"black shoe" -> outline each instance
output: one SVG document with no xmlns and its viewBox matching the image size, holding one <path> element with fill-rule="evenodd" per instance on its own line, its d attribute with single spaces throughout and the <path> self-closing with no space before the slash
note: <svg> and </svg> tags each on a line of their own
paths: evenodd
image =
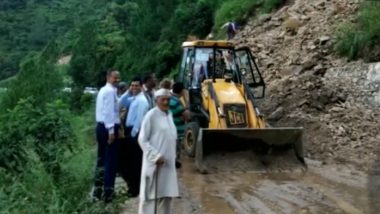
<svg viewBox="0 0 380 214">
<path fill-rule="evenodd" d="M 96 188 L 94 186 L 90 194 L 91 200 L 93 202 L 97 202 L 101 200 L 102 196 L 102 188 Z"/>
<path fill-rule="evenodd" d="M 112 202 L 113 197 L 105 197 L 104 200 L 105 204 L 106 202 L 107 204 Z"/>
<path fill-rule="evenodd" d="M 139 194 L 138 193 L 134 193 L 128 192 L 127 194 L 128 198 L 135 198 L 139 196 Z"/>
<path fill-rule="evenodd" d="M 105 203 L 109 203 L 112 202 L 112 201 L 114 197 L 114 192 L 113 188 L 111 188 L 109 189 L 104 191 L 104 194 L 103 198 L 105 202 Z"/>
<path fill-rule="evenodd" d="M 181 168 L 182 164 L 178 161 L 175 162 L 176 169 L 177 169 Z"/>
</svg>

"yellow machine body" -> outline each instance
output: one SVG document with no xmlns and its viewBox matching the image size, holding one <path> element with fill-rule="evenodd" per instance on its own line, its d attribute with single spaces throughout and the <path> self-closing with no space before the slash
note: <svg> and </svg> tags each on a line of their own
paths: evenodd
<svg viewBox="0 0 380 214">
<path fill-rule="evenodd" d="M 236 49 L 233 43 L 225 41 L 192 41 L 183 43 L 184 53 L 179 81 L 183 81 L 187 87 L 186 105 L 195 116 L 186 128 L 184 139 L 184 146 L 186 151 L 190 156 L 195 157 L 197 167 L 202 173 L 208 169 L 204 162 L 207 156 L 217 151 L 230 152 L 253 149 L 257 147 L 264 147 L 264 153 L 271 154 L 273 149 L 280 148 L 293 151 L 299 162 L 306 166 L 304 161 L 302 136 L 304 128 L 296 127 L 282 127 L 276 128 L 268 126 L 259 111 L 256 102 L 258 98 L 254 93 L 254 89 L 261 87 L 266 88 L 253 57 L 248 48 Z M 221 61 L 222 69 L 216 68 L 217 58 Z M 226 65 L 230 66 L 226 68 L 222 67 Z M 217 77 L 216 69 L 219 73 Z"/>
</svg>

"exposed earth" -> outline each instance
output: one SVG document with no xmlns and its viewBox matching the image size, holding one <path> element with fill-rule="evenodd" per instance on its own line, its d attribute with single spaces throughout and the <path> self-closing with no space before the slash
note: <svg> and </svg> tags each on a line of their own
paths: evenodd
<svg viewBox="0 0 380 214">
<path fill-rule="evenodd" d="M 185 159 L 184 168 L 179 170 L 181 198 L 174 200 L 173 213 L 199 214 L 203 213 L 216 214 L 222 213 L 227 214 L 239 213 L 243 214 L 260 213 L 266 214 L 273 213 L 304 213 L 377 213 L 380 208 L 375 198 L 380 196 L 375 194 L 380 186 L 380 176 L 374 176 L 370 177 L 361 172 L 347 166 L 325 165 L 317 161 L 307 160 L 309 168 L 307 172 L 262 173 L 254 171 L 226 171 L 204 175 L 200 174 L 195 170 L 193 162 L 189 159 Z M 123 213 L 137 213 L 138 199 L 130 199 L 124 206 Z M 374 189 L 370 190 L 369 185 Z"/>
<path fill-rule="evenodd" d="M 379 153 L 380 137 L 380 63 L 349 62 L 333 54 L 331 49 L 335 39 L 334 32 L 342 23 L 354 21 L 354 14 L 358 7 L 358 0 L 318 0 L 314 1 L 297 0 L 289 2 L 275 13 L 261 16 L 248 22 L 235 39 L 240 46 L 249 46 L 257 57 L 257 61 L 267 84 L 266 99 L 259 102 L 260 110 L 264 113 L 272 126 L 305 127 L 304 145 L 307 159 L 308 170 L 285 170 L 281 172 L 265 172 L 258 170 L 252 170 L 239 162 L 235 163 L 233 157 L 218 157 L 212 161 L 219 166 L 209 174 L 204 175 L 197 173 L 192 160 L 184 158 L 183 168 L 179 170 L 181 198 L 174 201 L 174 213 L 213 213 L 217 214 L 242 213 L 264 213 L 379 213 L 380 181 Z M 123 213 L 137 213 L 137 199 L 130 199 L 123 207 Z M 252 154 L 239 154 L 242 160 L 249 160 Z"/>
</svg>

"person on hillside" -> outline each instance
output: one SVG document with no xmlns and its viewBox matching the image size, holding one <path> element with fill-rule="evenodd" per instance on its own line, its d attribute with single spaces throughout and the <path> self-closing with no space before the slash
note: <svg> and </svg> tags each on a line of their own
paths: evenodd
<svg viewBox="0 0 380 214">
<path fill-rule="evenodd" d="M 155 90 L 157 80 L 156 79 L 155 74 L 149 74 L 145 76 L 143 80 L 144 85 L 143 86 L 144 93 L 148 101 L 149 105 L 149 109 L 151 109 L 153 108 L 155 104 L 154 99 L 154 88 Z"/>
<path fill-rule="evenodd" d="M 138 197 L 139 193 L 142 158 L 142 151 L 138 144 L 137 140 L 140 132 L 141 124 L 145 114 L 148 112 L 150 106 L 148 101 L 144 92 L 140 89 L 142 85 L 141 80 L 134 81 L 138 84 L 137 93 L 130 105 L 128 113 L 126 120 L 126 128 L 127 144 L 126 155 L 127 159 L 126 164 L 126 169 L 128 185 L 129 197 Z"/>
<path fill-rule="evenodd" d="M 182 103 L 180 99 L 184 94 L 184 84 L 181 82 L 176 82 L 173 86 L 173 92 L 169 102 L 170 112 L 172 113 L 175 126 L 176 126 L 177 134 L 178 138 L 177 136 L 176 163 L 176 168 L 180 168 L 181 164 L 179 160 L 180 158 L 180 154 L 182 146 L 182 143 L 184 135 L 186 122 L 190 119 L 190 111 L 186 110 Z"/>
<path fill-rule="evenodd" d="M 231 20 L 230 21 L 224 24 L 221 28 L 222 29 L 227 28 L 226 33 L 227 31 L 227 36 L 228 40 L 229 40 L 233 39 L 236 34 L 237 30 L 237 26 L 236 23 Z"/>
<path fill-rule="evenodd" d="M 106 203 L 112 201 L 116 173 L 118 141 L 117 137 L 120 122 L 117 101 L 117 89 L 116 87 L 120 78 L 119 72 L 114 70 L 109 70 L 107 73 L 107 82 L 105 86 L 101 88 L 97 96 L 96 103 L 96 120 L 97 124 L 96 128 L 97 148 L 97 160 L 96 164 L 94 188 L 92 194 L 93 198 L 96 200 L 102 200 L 103 187 L 104 185 L 104 199 Z"/>
<path fill-rule="evenodd" d="M 140 189 L 141 189 L 139 208 L 139 214 L 155 214 L 153 213 L 167 214 L 171 214 L 171 204 L 172 198 L 179 197 L 178 180 L 175 166 L 176 146 L 176 140 L 177 136 L 175 126 L 172 115 L 169 110 L 169 102 L 171 95 L 169 90 L 165 89 L 160 89 L 155 93 L 156 107 L 148 112 L 143 121 L 140 134 L 138 140 L 139 144 L 143 151 L 143 164 Z"/>
</svg>

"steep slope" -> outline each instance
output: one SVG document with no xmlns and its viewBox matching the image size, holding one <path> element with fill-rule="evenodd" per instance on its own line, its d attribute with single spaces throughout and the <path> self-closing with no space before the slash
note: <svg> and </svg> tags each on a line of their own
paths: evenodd
<svg viewBox="0 0 380 214">
<path fill-rule="evenodd" d="M 327 161 L 343 163 L 350 163 L 368 169 L 377 158 L 377 149 L 380 143 L 379 106 L 380 64 L 367 64 L 360 62 L 349 62 L 334 55 L 331 47 L 334 42 L 334 33 L 339 25 L 347 21 L 353 21 L 358 7 L 358 1 L 350 0 L 324 0 L 312 1 L 296 0 L 290 2 L 278 11 L 271 15 L 264 15 L 255 20 L 251 20 L 237 36 L 236 41 L 241 45 L 248 45 L 255 54 L 266 81 L 268 90 L 266 99 L 261 103 L 261 110 L 266 113 L 270 123 L 275 126 L 305 126 L 305 145 L 307 157 Z"/>
<path fill-rule="evenodd" d="M 0 80 L 7 78 L 16 74 L 19 70 L 19 64 L 29 53 L 41 51 L 46 46 L 48 42 L 54 39 L 59 41 L 61 49 L 65 52 L 72 47 L 75 37 L 75 29 L 80 23 L 90 19 L 93 19 L 102 14 L 107 1 L 87 0 L 9 0 L 2 0 L 0 3 Z"/>
</svg>

